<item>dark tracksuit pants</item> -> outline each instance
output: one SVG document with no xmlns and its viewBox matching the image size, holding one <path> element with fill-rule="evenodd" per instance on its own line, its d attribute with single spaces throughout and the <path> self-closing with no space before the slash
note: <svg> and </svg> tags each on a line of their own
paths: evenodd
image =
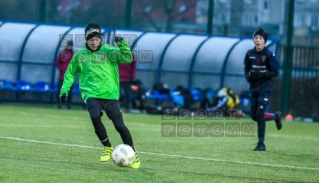
<svg viewBox="0 0 319 183">
<path fill-rule="evenodd" d="M 134 150 L 133 141 L 130 132 L 124 123 L 121 109 L 117 100 L 110 100 L 102 99 L 90 98 L 86 100 L 88 111 L 97 136 L 101 142 L 104 146 L 111 146 L 111 144 L 104 125 L 102 122 L 101 117 L 103 115 L 102 110 L 103 109 L 108 117 L 110 119 L 111 119 L 115 128 L 118 132 L 119 133 L 124 144 L 130 145 Z"/>
</svg>

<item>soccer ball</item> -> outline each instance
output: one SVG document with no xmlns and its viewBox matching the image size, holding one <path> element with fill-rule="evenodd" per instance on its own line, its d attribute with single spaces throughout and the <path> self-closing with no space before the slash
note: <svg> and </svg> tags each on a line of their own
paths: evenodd
<svg viewBox="0 0 319 183">
<path fill-rule="evenodd" d="M 117 145 L 114 149 L 111 156 L 114 163 L 118 166 L 122 167 L 126 167 L 130 166 L 133 161 L 135 157 L 135 153 L 133 149 L 129 145 L 123 144 L 119 144 L 121 145 Z"/>
</svg>

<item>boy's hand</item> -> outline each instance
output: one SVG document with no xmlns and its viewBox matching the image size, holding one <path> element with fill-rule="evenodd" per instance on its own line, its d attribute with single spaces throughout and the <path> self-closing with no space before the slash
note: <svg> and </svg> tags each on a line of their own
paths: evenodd
<svg viewBox="0 0 319 183">
<path fill-rule="evenodd" d="M 253 77 L 250 75 L 245 75 L 245 77 L 248 83 L 251 83 L 253 81 Z"/>
<path fill-rule="evenodd" d="M 118 36 L 115 36 L 114 40 L 115 38 L 115 42 L 119 42 L 119 41 L 123 40 L 123 38 Z"/>
<path fill-rule="evenodd" d="M 60 97 L 60 101 L 62 102 L 66 102 L 67 96 L 64 92 Z"/>
<path fill-rule="evenodd" d="M 259 72 L 259 71 L 255 73 L 256 79 L 263 79 L 267 78 L 267 76 L 266 72 Z"/>
</svg>

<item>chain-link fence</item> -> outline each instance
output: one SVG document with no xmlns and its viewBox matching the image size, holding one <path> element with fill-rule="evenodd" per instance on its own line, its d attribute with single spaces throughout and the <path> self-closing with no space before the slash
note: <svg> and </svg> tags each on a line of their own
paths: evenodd
<svg viewBox="0 0 319 183">
<path fill-rule="evenodd" d="M 206 33 L 209 16 L 209 6 L 212 6 L 212 11 L 213 33 L 219 35 L 234 35 L 238 36 L 249 35 L 258 27 L 263 27 L 269 32 L 272 37 L 281 38 L 285 43 L 286 35 L 286 30 L 288 5 L 288 0 L 213 0 L 210 5 L 210 0 L 133 0 L 54 0 L 14 0 L 8 1 L 4 0 L 0 0 L 0 19 L 5 20 L 40 22 L 59 24 L 70 24 L 83 25 L 89 22 L 95 22 L 105 27 L 129 28 L 151 30 L 196 33 Z M 294 35 L 294 43 L 300 45 L 319 45 L 319 4 L 319 0 L 295 0 L 294 19 L 295 34 Z"/>
<path fill-rule="evenodd" d="M 90 22 L 95 22 L 104 27 L 129 28 L 160 31 L 167 31 L 197 33 L 206 33 L 208 20 L 212 20 L 213 29 L 213 33 L 217 35 L 239 36 L 250 35 L 257 27 L 262 27 L 268 31 L 272 37 L 281 38 L 285 43 L 286 35 L 285 37 L 287 18 L 288 4 L 289 0 L 162 0 L 107 0 L 27 0 L 12 0 L 8 1 L 4 0 L 0 0 L 0 20 L 8 20 L 51 23 L 58 24 L 67 24 L 84 25 Z M 319 45 L 319 6 L 319 0 L 295 0 L 294 19 L 295 34 L 294 35 L 294 43 L 300 45 Z M 208 6 L 211 1 L 212 11 L 210 15 Z"/>
<path fill-rule="evenodd" d="M 290 91 L 289 112 L 296 116 L 304 117 L 311 116 L 318 119 L 319 111 L 319 105 L 318 101 L 319 95 L 319 48 L 315 47 L 295 46 L 293 49 L 293 65 L 291 85 Z M 282 88 L 284 86 L 282 82 L 282 76 L 280 76 L 274 83 L 272 100 L 271 105 L 271 110 L 276 110 L 280 109 L 281 102 Z M 279 50 L 279 55 L 278 57 L 281 61 L 285 59 L 285 52 L 287 48 L 286 46 L 281 46 Z"/>
</svg>

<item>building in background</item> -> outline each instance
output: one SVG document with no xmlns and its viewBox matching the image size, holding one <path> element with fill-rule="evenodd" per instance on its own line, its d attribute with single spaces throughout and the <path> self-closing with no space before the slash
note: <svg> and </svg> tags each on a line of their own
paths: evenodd
<svg viewBox="0 0 319 183">
<path fill-rule="evenodd" d="M 157 0 L 136 0 L 133 4 L 133 11 L 132 18 L 133 26 L 137 28 L 141 27 L 144 29 L 160 31 L 190 32 L 195 32 L 196 29 L 198 29 L 198 25 L 196 23 L 196 14 L 197 0 L 166 0 L 161 1 Z M 206 32 L 203 28 L 201 32 Z"/>
<path fill-rule="evenodd" d="M 295 38 L 294 42 L 299 44 L 306 45 L 319 45 L 319 0 L 295 0 L 296 2 L 295 6 L 294 25 L 294 34 Z"/>
<path fill-rule="evenodd" d="M 242 35 L 240 36 L 250 35 L 256 28 L 261 27 L 265 28 L 271 35 L 273 37 L 281 38 L 285 43 L 285 35 L 287 22 L 288 0 L 214 0 L 213 29 L 215 34 L 234 35 Z M 294 25 L 294 44 L 305 45 L 319 45 L 319 0 L 295 0 Z M 207 25 L 208 9 L 208 0 L 197 0 L 196 22 L 201 25 Z"/>
<path fill-rule="evenodd" d="M 283 32 L 284 21 L 285 13 L 285 0 L 221 0 L 214 0 L 214 14 L 213 12 L 214 33 L 218 34 L 231 35 L 250 35 L 257 28 L 262 26 L 270 33 L 275 37 L 279 37 Z M 207 24 L 207 5 L 209 0 L 198 0 L 197 19 L 198 24 Z"/>
<path fill-rule="evenodd" d="M 208 11 L 209 0 L 130 0 L 132 3 L 130 16 L 127 16 L 126 7 L 127 0 L 108 1 L 102 0 L 30 0 L 26 1 L 16 0 L 4 1 L 6 0 L 0 0 L 0 20 L 53 23 L 58 24 L 68 24 L 81 25 L 85 26 L 89 22 L 95 22 L 104 27 L 108 27 L 123 28 L 127 27 L 126 21 L 131 18 L 130 28 L 136 29 L 149 30 L 168 32 L 183 32 L 205 34 L 207 29 Z M 240 36 L 250 36 L 253 31 L 258 27 L 262 27 L 268 31 L 272 37 L 279 38 L 284 42 L 286 32 L 288 4 L 289 0 L 214 0 L 213 21 L 213 33 L 217 35 Z M 319 0 L 295 0 L 294 25 L 294 44 L 313 46 L 319 45 Z"/>
</svg>

